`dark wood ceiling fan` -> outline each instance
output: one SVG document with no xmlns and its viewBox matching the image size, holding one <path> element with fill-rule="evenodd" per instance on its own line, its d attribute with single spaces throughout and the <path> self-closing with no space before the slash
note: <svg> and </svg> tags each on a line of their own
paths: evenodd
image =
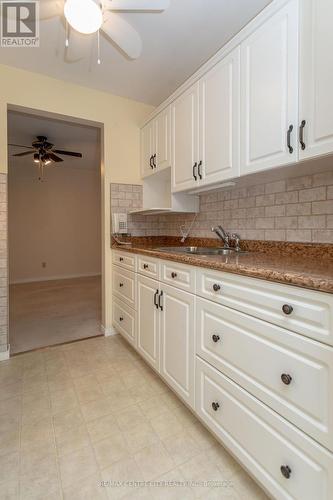
<svg viewBox="0 0 333 500">
<path fill-rule="evenodd" d="M 14 157 L 22 157 L 27 156 L 33 154 L 33 161 L 36 163 L 47 165 L 52 162 L 58 163 L 65 161 L 58 155 L 65 156 L 70 156 L 75 157 L 82 158 L 82 153 L 63 150 L 54 148 L 54 144 L 48 141 L 46 136 L 37 136 L 35 141 L 34 139 L 31 146 L 24 146 L 17 144 L 8 144 L 11 146 L 19 147 L 23 147 L 29 149 L 29 151 L 25 151 L 21 153 L 17 153 L 12 155 Z"/>
</svg>

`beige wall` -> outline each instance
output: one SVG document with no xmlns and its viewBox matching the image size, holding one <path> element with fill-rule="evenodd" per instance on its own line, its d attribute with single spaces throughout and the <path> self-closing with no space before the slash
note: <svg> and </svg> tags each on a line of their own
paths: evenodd
<svg viewBox="0 0 333 500">
<path fill-rule="evenodd" d="M 97 122 L 104 125 L 102 140 L 104 144 L 104 159 L 102 167 L 103 188 L 102 193 L 103 236 L 105 236 L 103 244 L 104 277 L 103 292 L 105 307 L 103 322 L 105 327 L 111 327 L 111 254 L 109 237 L 110 221 L 110 182 L 131 183 L 139 183 L 139 143 L 140 139 L 139 128 L 144 119 L 149 115 L 153 107 L 102 92 L 96 91 L 33 73 L 6 66 L 0 65 L 0 172 L 7 172 L 7 105 L 20 106 L 41 111 Z"/>
<path fill-rule="evenodd" d="M 92 168 L 46 168 L 44 182 L 38 182 L 38 170 L 29 159 L 19 165 L 11 165 L 8 174 L 8 193 L 9 211 L 8 216 L 9 252 L 9 283 L 94 275 L 101 273 L 101 227 L 100 178 L 99 165 Z"/>
</svg>

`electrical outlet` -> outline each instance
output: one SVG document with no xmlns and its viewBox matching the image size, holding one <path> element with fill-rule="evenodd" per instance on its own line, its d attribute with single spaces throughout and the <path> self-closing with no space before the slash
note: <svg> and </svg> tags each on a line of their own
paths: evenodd
<svg viewBox="0 0 333 500">
<path fill-rule="evenodd" d="M 42 268 L 46 268 L 46 262 L 42 262 Z"/>
</svg>

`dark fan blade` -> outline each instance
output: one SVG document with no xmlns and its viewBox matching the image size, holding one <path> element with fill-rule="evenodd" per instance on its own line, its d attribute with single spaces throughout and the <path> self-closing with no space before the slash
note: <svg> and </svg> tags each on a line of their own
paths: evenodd
<svg viewBox="0 0 333 500">
<path fill-rule="evenodd" d="M 49 152 L 47 153 L 49 158 L 50 159 L 55 162 L 61 162 L 65 161 L 61 158 L 57 156 L 52 152 Z"/>
<path fill-rule="evenodd" d="M 82 158 L 82 154 L 81 153 L 66 151 L 61 150 L 57 149 L 54 149 L 53 151 L 58 154 L 63 155 L 72 156 Z"/>
<path fill-rule="evenodd" d="M 15 154 L 11 156 L 17 157 L 21 157 L 33 154 L 35 151 L 33 150 L 31 151 L 29 151 L 16 154 Z"/>
<path fill-rule="evenodd" d="M 24 145 L 14 144 L 9 143 L 8 145 L 11 146 L 17 147 L 21 147 L 27 149 L 34 149 L 33 147 Z"/>
</svg>

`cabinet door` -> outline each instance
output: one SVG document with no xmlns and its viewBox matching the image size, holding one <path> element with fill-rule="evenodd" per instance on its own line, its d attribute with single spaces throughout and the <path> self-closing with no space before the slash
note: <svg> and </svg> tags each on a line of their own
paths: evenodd
<svg viewBox="0 0 333 500">
<path fill-rule="evenodd" d="M 239 176 L 239 152 L 240 140 L 239 136 L 240 116 L 240 50 L 238 46 L 235 50 L 213 68 L 200 80 L 200 110 L 199 114 L 200 144 L 199 158 L 202 162 L 202 171 L 203 179 L 201 184 L 208 184 L 221 181 Z"/>
<path fill-rule="evenodd" d="M 195 187 L 199 183 L 195 179 L 193 173 L 193 166 L 198 163 L 198 98 L 199 96 L 198 83 L 196 83 L 176 100 L 172 105 L 171 109 L 172 117 L 172 177 L 173 191 L 181 191 Z"/>
<path fill-rule="evenodd" d="M 142 276 L 138 276 L 138 291 L 137 295 L 138 299 L 138 314 L 137 345 L 137 349 L 150 365 L 159 370 L 160 345 L 159 336 L 159 326 L 160 310 L 155 306 L 154 301 L 155 295 L 159 290 L 159 283 L 156 281 Z"/>
<path fill-rule="evenodd" d="M 241 174 L 246 174 L 297 161 L 298 87 L 298 13 L 297 0 L 291 0 L 260 27 L 247 39 L 241 45 Z M 290 138 L 292 150 L 288 148 L 288 128 L 293 127 Z"/>
<path fill-rule="evenodd" d="M 195 297 L 188 293 L 167 285 L 162 286 L 163 294 L 162 300 L 163 306 L 160 329 L 161 335 L 161 361 L 160 372 L 167 382 L 185 402 L 194 407 L 194 351 L 195 333 L 194 329 Z"/>
<path fill-rule="evenodd" d="M 171 166 L 171 124 L 170 107 L 168 107 L 157 116 L 155 120 L 155 145 L 156 163 L 157 169 L 161 169 L 166 168 Z"/>
<path fill-rule="evenodd" d="M 146 126 L 141 129 L 141 173 L 143 177 L 151 174 L 155 171 L 152 167 L 151 158 L 154 153 L 153 148 L 154 150 L 154 122 L 149 122 Z"/>
<path fill-rule="evenodd" d="M 331 0 L 301 0 L 301 32 L 300 59 L 301 63 L 300 80 L 300 123 L 305 119 L 304 134 L 305 149 L 300 149 L 300 158 L 307 158 L 333 152 L 333 72 L 333 60 L 332 56 L 333 38 L 332 20 L 333 16 L 333 4 Z"/>
</svg>

